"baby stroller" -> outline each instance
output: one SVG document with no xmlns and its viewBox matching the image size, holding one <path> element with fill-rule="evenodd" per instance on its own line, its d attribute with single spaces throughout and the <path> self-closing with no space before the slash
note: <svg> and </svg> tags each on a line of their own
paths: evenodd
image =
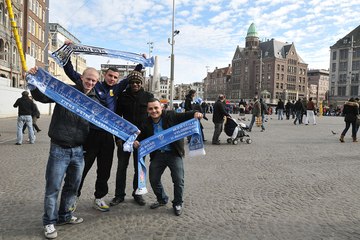
<svg viewBox="0 0 360 240">
<path fill-rule="evenodd" d="M 244 142 L 245 142 L 248 144 L 249 144 L 253 141 L 249 138 L 251 137 L 244 131 L 248 130 L 248 126 L 244 123 L 241 122 L 238 124 L 235 119 L 231 118 L 227 118 L 224 129 L 227 136 L 231 137 L 227 139 L 227 143 L 231 143 L 235 145 L 237 145 L 239 141 Z"/>
</svg>

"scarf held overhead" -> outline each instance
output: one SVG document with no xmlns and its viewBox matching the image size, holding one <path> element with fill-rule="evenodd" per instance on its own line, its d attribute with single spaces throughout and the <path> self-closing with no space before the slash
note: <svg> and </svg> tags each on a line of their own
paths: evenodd
<svg viewBox="0 0 360 240">
<path fill-rule="evenodd" d="M 65 44 L 51 54 L 51 57 L 54 58 L 57 63 L 64 67 L 69 60 L 72 53 L 104 56 L 106 57 L 119 58 L 124 60 L 131 61 L 137 63 L 141 63 L 145 67 L 153 67 L 154 63 L 154 59 L 153 57 L 146 59 L 140 54 L 116 50 L 113 50 L 102 48 L 77 44 L 68 44 L 70 45 Z"/>
<path fill-rule="evenodd" d="M 47 72 L 40 68 L 35 75 L 29 74 L 26 77 L 27 82 L 33 87 L 37 87 L 42 93 L 70 111 L 83 118 L 93 124 L 126 141 L 128 140 L 133 141 L 135 136 L 140 132 L 137 127 L 119 116 L 113 112 L 87 96 L 73 87 L 66 84 L 53 77 Z"/>
<path fill-rule="evenodd" d="M 146 166 L 143 158 L 148 154 L 164 146 L 188 136 L 191 135 L 191 140 L 189 144 L 189 156 L 205 155 L 205 151 L 203 142 L 199 120 L 195 119 L 191 119 L 160 132 L 140 142 L 140 146 L 138 150 L 138 188 L 135 194 L 142 195 L 147 193 L 146 184 Z"/>
</svg>

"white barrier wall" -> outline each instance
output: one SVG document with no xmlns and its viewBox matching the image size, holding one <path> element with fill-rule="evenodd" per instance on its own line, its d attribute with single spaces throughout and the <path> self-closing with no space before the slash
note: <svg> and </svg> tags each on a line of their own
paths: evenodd
<svg viewBox="0 0 360 240">
<path fill-rule="evenodd" d="M 18 115 L 18 108 L 14 108 L 13 105 L 16 101 L 17 99 L 21 97 L 21 93 L 25 90 L 24 89 L 14 88 L 6 86 L 5 87 L 2 83 L 0 86 L 0 118 L 15 117 Z M 36 104 L 41 114 L 47 114 L 51 113 L 54 106 L 54 104 L 45 104 L 35 101 Z"/>
</svg>

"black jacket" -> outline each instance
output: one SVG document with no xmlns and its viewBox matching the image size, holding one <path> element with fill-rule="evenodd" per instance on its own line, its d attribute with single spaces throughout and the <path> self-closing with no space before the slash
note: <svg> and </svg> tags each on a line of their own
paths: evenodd
<svg viewBox="0 0 360 240">
<path fill-rule="evenodd" d="M 226 112 L 223 101 L 217 100 L 214 105 L 213 108 L 213 123 L 222 123 L 223 121 L 224 116 L 231 116 Z"/>
<path fill-rule="evenodd" d="M 18 116 L 25 115 L 31 115 L 31 117 L 34 113 L 36 111 L 34 102 L 27 96 L 22 96 L 22 97 L 17 99 L 13 106 L 14 108 L 18 107 Z"/>
<path fill-rule="evenodd" d="M 189 120 L 194 117 L 194 115 L 195 111 L 191 111 L 182 113 L 177 113 L 174 111 L 163 111 L 161 116 L 164 130 L 176 125 L 182 122 Z M 140 128 L 141 132 L 138 138 L 139 141 L 143 140 L 153 135 L 154 135 L 153 121 L 150 116 L 145 121 Z M 180 140 L 174 142 L 170 144 L 173 150 L 175 150 L 178 155 L 182 157 L 185 155 L 184 144 L 184 139 L 180 139 Z M 154 152 L 153 152 L 149 154 L 151 159 L 154 155 Z"/>
<path fill-rule="evenodd" d="M 187 94 L 185 100 L 185 107 L 184 105 L 185 112 L 190 111 L 194 110 L 193 109 L 192 104 L 192 100 L 193 102 L 192 96 L 191 94 Z"/>
<path fill-rule="evenodd" d="M 347 102 L 344 104 L 343 111 L 344 112 L 342 112 L 345 117 L 344 120 L 346 122 L 355 122 L 359 113 L 359 105 L 355 102 Z"/>
<path fill-rule="evenodd" d="M 49 128 L 48 135 L 53 143 L 57 144 L 64 147 L 73 147 L 83 145 L 87 136 L 89 132 L 89 122 L 73 113 L 60 105 L 61 104 L 56 104 L 53 113 Z M 31 91 L 33 98 L 38 101 L 44 103 L 50 103 L 54 101 L 43 94 L 37 89 Z M 96 101 L 96 97 L 94 89 L 86 95 Z M 76 88 L 82 92 L 82 87 L 78 86 L 77 87 L 73 86 Z"/>
<path fill-rule="evenodd" d="M 130 88 L 128 88 L 123 92 L 119 96 L 117 103 L 117 107 L 116 112 L 117 114 L 138 127 L 140 127 L 142 123 L 146 120 L 147 116 L 147 101 L 155 96 L 151 93 L 146 91 L 142 88 L 136 93 L 132 93 Z"/>
</svg>

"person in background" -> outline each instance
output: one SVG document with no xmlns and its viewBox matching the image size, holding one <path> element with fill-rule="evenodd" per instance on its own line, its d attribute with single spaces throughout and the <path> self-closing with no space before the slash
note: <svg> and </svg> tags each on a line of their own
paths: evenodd
<svg viewBox="0 0 360 240">
<path fill-rule="evenodd" d="M 302 118 L 303 106 L 301 101 L 300 98 L 299 98 L 294 105 L 294 109 L 295 113 L 296 116 L 294 121 L 294 125 L 296 125 L 297 120 L 300 126 L 301 123 L 302 125 Z"/>
<path fill-rule="evenodd" d="M 17 99 L 13 106 L 15 108 L 19 107 L 18 108 L 17 127 L 17 134 L 16 145 L 22 145 L 23 139 L 23 128 L 25 124 L 28 128 L 29 134 L 29 140 L 30 144 L 34 144 L 35 142 L 35 136 L 33 126 L 32 116 L 35 111 L 35 105 L 33 101 L 29 98 L 29 92 L 27 91 L 23 91 L 22 93 L 22 97 Z"/>
<path fill-rule="evenodd" d="M 352 136 L 353 142 L 358 142 L 357 137 L 357 117 L 359 113 L 359 106 L 356 102 L 354 98 L 350 98 L 348 102 L 345 103 L 343 109 L 342 114 L 344 115 L 345 127 L 345 128 L 341 134 L 339 141 L 343 143 L 345 142 L 344 138 L 347 132 L 350 127 L 351 124 L 352 128 Z"/>
<path fill-rule="evenodd" d="M 38 132 L 42 131 L 41 130 L 38 126 L 37 123 L 37 119 L 40 118 L 40 112 L 36 104 L 34 102 L 34 112 L 32 114 L 32 124 L 34 129 Z M 26 125 L 25 124 L 22 131 L 24 135 L 26 129 Z M 30 99 L 32 100 L 31 96 Z"/>
<path fill-rule="evenodd" d="M 212 144 L 215 145 L 220 145 L 220 141 L 219 138 L 221 133 L 223 129 L 224 117 L 232 117 L 226 112 L 224 104 L 226 97 L 225 99 L 225 95 L 221 94 L 218 96 L 218 100 L 215 103 L 213 107 L 213 122 L 215 126 L 214 127 L 214 131 L 212 139 Z"/>
<path fill-rule="evenodd" d="M 253 105 L 252 114 L 252 118 L 249 127 L 248 131 L 251 132 L 253 125 L 254 124 L 257 117 L 261 117 L 262 116 L 261 109 L 262 107 L 260 102 L 255 96 L 253 100 L 254 101 Z M 265 129 L 263 125 L 263 119 L 262 121 L 261 128 L 261 132 L 265 131 Z"/>
<path fill-rule="evenodd" d="M 308 125 L 309 123 L 309 118 L 312 118 L 313 125 L 316 125 L 315 110 L 316 112 L 315 106 L 313 102 L 311 97 L 310 96 L 308 103 L 307 101 L 306 110 L 306 116 L 305 125 Z"/>
<path fill-rule="evenodd" d="M 150 206 L 151 210 L 166 205 L 169 199 L 164 190 L 161 180 L 162 175 L 167 167 L 171 170 L 170 171 L 174 189 L 174 198 L 172 202 L 174 213 L 176 216 L 180 216 L 183 211 L 184 174 L 183 158 L 185 154 L 184 145 L 184 139 L 181 139 L 165 146 L 151 153 L 150 154 L 149 179 L 153 191 L 156 196 L 157 201 Z M 149 116 L 140 128 L 141 132 L 137 141 L 134 142 L 134 148 L 138 148 L 140 145 L 139 141 L 161 132 L 166 129 L 192 118 L 201 119 L 203 115 L 200 112 L 190 111 L 182 113 L 177 113 L 174 111 L 163 111 L 159 100 L 154 98 L 149 100 L 147 107 L 147 111 Z"/>
<path fill-rule="evenodd" d="M 43 223 L 45 238 L 52 239 L 57 237 L 57 232 L 54 225 L 77 224 L 82 223 L 83 219 L 73 215 L 73 207 L 76 201 L 77 192 L 80 184 L 84 166 L 84 154 L 83 145 L 86 141 L 87 136 L 89 132 L 89 122 L 58 104 L 56 104 L 54 109 L 49 128 L 50 145 L 49 156 L 47 164 L 45 177 L 46 181 L 45 191 Z M 75 88 L 82 92 L 92 99 L 97 100 L 93 89 L 99 78 L 97 70 L 93 68 L 86 68 L 81 76 L 82 84 L 76 84 Z M 42 94 L 37 88 L 31 91 L 34 99 L 43 103 L 50 103 L 55 101 Z M 28 70 L 30 74 L 36 74 L 37 67 Z M 61 190 L 60 206 L 57 208 L 58 196 Z"/>
<path fill-rule="evenodd" d="M 278 116 L 278 120 L 283 120 L 284 103 L 282 100 L 283 99 L 279 99 L 276 109 L 277 114 Z"/>
</svg>

